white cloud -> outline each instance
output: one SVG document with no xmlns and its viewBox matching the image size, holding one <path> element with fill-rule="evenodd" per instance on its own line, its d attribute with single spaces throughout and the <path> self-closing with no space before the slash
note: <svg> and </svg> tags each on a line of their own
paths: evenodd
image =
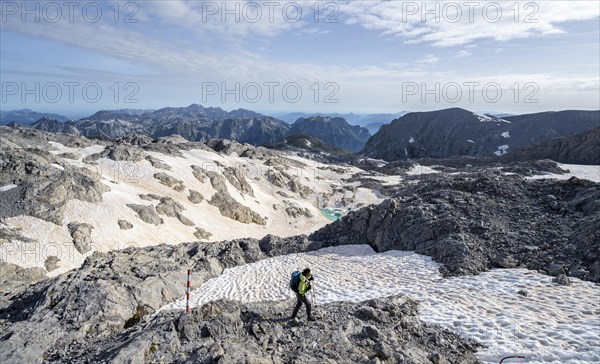
<svg viewBox="0 0 600 364">
<path fill-rule="evenodd" d="M 458 52 L 456 56 L 458 58 L 463 58 L 471 55 L 473 53 L 467 50 L 462 50 Z"/>
<path fill-rule="evenodd" d="M 311 28 L 306 28 L 302 30 L 303 33 L 313 35 L 323 35 L 328 34 L 332 31 L 328 30 L 324 30 L 314 27 L 309 27 Z"/>
<path fill-rule="evenodd" d="M 442 47 L 465 45 L 479 39 L 492 39 L 498 41 L 505 41 L 513 39 L 558 34 L 566 32 L 559 25 L 564 22 L 597 19 L 600 15 L 600 1 L 559 1 L 519 2 L 518 11 L 513 2 L 471 2 L 479 5 L 467 6 L 468 2 L 452 2 L 432 1 L 416 2 L 394 1 L 352 1 L 344 3 L 340 6 L 341 12 L 350 18 L 352 23 L 359 24 L 366 29 L 380 31 L 384 34 L 398 36 L 407 43 L 414 44 L 423 42 Z M 428 14 L 426 10 L 433 10 L 435 14 Z"/>
<path fill-rule="evenodd" d="M 599 88 L 597 74 L 574 74 L 570 75 L 532 74 L 494 75 L 495 70 L 488 70 L 485 76 L 445 72 L 432 66 L 440 63 L 440 58 L 432 53 L 413 63 L 400 62 L 349 66 L 333 63 L 327 65 L 290 60 L 286 61 L 272 61 L 253 48 L 251 52 L 226 46 L 222 49 L 214 49 L 204 40 L 216 33 L 215 39 L 238 39 L 260 36 L 268 37 L 292 29 L 300 29 L 311 34 L 320 34 L 318 28 L 296 25 L 280 24 L 269 30 L 266 24 L 256 26 L 221 23 L 202 25 L 202 13 L 198 11 L 198 4 L 180 1 L 154 2 L 156 8 L 140 12 L 140 17 L 153 17 L 156 12 L 169 12 L 160 17 L 162 24 L 149 32 L 146 23 L 128 26 L 111 22 L 93 24 L 60 22 L 56 23 L 4 22 L 1 29 L 50 40 L 82 49 L 87 49 L 136 64 L 146 65 L 157 73 L 149 82 L 163 83 L 187 96 L 199 90 L 198 80 L 225 82 L 286 82 L 291 81 L 300 82 L 305 86 L 317 82 L 335 82 L 339 87 L 340 105 L 316 105 L 351 109 L 354 105 L 368 105 L 372 109 L 430 109 L 443 106 L 423 103 L 419 100 L 413 104 L 402 104 L 401 86 L 403 82 L 432 85 L 436 82 L 499 82 L 507 93 L 506 104 L 491 105 L 498 109 L 513 109 L 514 103 L 508 88 L 515 83 L 535 82 L 539 87 L 540 103 L 547 105 L 566 105 L 562 108 L 576 108 L 597 98 Z M 359 13 L 345 23 L 355 20 L 364 27 L 399 36 L 408 42 L 429 42 L 437 45 L 464 44 L 464 38 L 471 42 L 484 34 L 494 33 L 480 24 L 464 24 L 455 26 L 402 22 L 402 14 L 388 13 L 395 2 L 356 1 L 348 5 L 355 12 L 362 9 L 365 13 Z M 552 8 L 554 21 L 523 30 L 532 34 L 542 29 L 552 32 L 558 19 L 589 16 L 576 11 L 572 14 L 561 14 L 565 9 Z M 190 39 L 176 40 L 159 36 L 163 25 L 169 31 L 179 28 L 193 35 Z M 511 39 L 515 30 L 497 30 L 499 39 Z M 313 105 L 290 105 L 296 109 L 315 109 Z M 466 56 L 471 51 L 464 49 L 456 56 Z M 477 105 L 462 104 L 457 106 L 473 108 Z M 520 103 L 524 107 L 541 107 Z M 469 49 L 475 44 L 468 44 L 463 47 Z M 180 27 L 170 27 L 177 22 Z"/>
<path fill-rule="evenodd" d="M 274 37 L 284 32 L 302 28 L 308 25 L 306 19 L 310 18 L 309 8 L 312 4 L 300 2 L 293 4 L 298 4 L 301 10 L 296 13 L 296 5 L 284 7 L 289 3 L 271 2 L 258 2 L 250 0 L 220 1 L 197 1 L 169 0 L 167 1 L 151 1 L 145 4 L 144 9 L 151 16 L 159 19 L 161 23 L 172 26 L 182 27 L 199 36 L 207 36 L 233 42 L 238 41 L 243 38 L 264 37 Z"/>
<path fill-rule="evenodd" d="M 439 62 L 439 57 L 431 54 L 417 61 L 418 64 L 425 65 L 433 65 Z"/>
</svg>

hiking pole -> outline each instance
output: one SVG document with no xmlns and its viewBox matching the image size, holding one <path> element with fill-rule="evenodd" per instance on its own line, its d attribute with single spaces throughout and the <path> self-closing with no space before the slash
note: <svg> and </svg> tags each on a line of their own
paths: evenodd
<svg viewBox="0 0 600 364">
<path fill-rule="evenodd" d="M 190 285 L 191 278 L 191 271 L 192 270 L 188 269 L 187 274 L 187 279 L 186 298 L 186 307 L 185 312 L 187 315 L 190 311 L 190 310 L 189 304 L 190 300 L 191 283 Z"/>
<path fill-rule="evenodd" d="M 311 288 L 312 286 L 311 292 L 311 296 L 313 303 L 313 305 L 316 305 L 315 294 L 315 288 L 314 279 L 311 283 Z"/>
</svg>

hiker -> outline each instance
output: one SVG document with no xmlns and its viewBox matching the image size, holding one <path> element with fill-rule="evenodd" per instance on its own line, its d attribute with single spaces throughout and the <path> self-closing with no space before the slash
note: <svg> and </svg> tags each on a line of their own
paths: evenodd
<svg viewBox="0 0 600 364">
<path fill-rule="evenodd" d="M 291 287 L 294 291 L 296 293 L 297 301 L 295 308 L 291 317 L 291 319 L 295 319 L 298 312 L 302 304 L 306 304 L 306 308 L 307 316 L 309 321 L 315 321 L 315 318 L 311 314 L 311 303 L 309 299 L 306 294 L 312 287 L 310 282 L 313 278 L 309 268 L 305 268 L 302 272 L 294 272 L 292 275 L 292 280 Z"/>
</svg>

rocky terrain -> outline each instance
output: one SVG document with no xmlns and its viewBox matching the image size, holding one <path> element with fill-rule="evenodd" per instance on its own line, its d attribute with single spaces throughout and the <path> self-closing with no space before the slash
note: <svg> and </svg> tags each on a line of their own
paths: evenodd
<svg viewBox="0 0 600 364">
<path fill-rule="evenodd" d="M 2 146 L 0 150 L 0 186 L 11 185 L 16 187 L 0 192 L 3 196 L 0 200 L 0 218 L 22 215 L 32 216 L 58 224 L 62 222 L 64 209 L 68 200 L 73 199 L 90 202 L 101 202 L 103 193 L 110 191 L 109 187 L 99 181 L 100 176 L 88 168 L 77 168 L 67 163 L 64 163 L 64 159 L 49 152 L 47 147 L 43 149 L 28 144 L 26 140 L 38 133 L 27 129 L 20 129 L 19 137 L 8 139 L 8 133 L 3 133 L 1 138 Z M 78 146 L 84 146 L 87 142 L 73 137 L 59 136 L 55 140 L 60 140 L 67 145 Z M 5 127 L 2 131 L 12 131 Z M 69 159 L 70 155 L 63 158 Z"/>
<path fill-rule="evenodd" d="M 301 237 L 283 239 L 269 236 L 260 240 L 246 239 L 216 243 L 192 243 L 173 246 L 163 245 L 145 248 L 130 248 L 119 252 L 95 253 L 87 259 L 81 268 L 55 278 L 44 280 L 25 289 L 15 289 L 0 301 L 0 362 L 101 362 L 122 363 L 212 361 L 235 362 L 243 359 L 252 362 L 396 362 L 402 360 L 412 363 L 446 362 L 461 363 L 477 363 L 473 353 L 478 346 L 454 334 L 419 322 L 417 304 L 405 298 L 394 297 L 356 304 L 340 303 L 319 306 L 320 321 L 313 326 L 286 320 L 292 303 L 286 302 L 244 305 L 232 302 L 218 302 L 192 310 L 190 315 L 169 311 L 152 316 L 156 309 L 180 296 L 186 267 L 194 270 L 193 288 L 219 274 L 226 268 L 257 261 L 272 256 L 320 248 L 324 245 Z"/>
<path fill-rule="evenodd" d="M 368 243 L 378 251 L 395 249 L 412 250 L 429 255 L 443 264 L 442 271 L 451 275 L 470 275 L 495 267 L 509 268 L 521 266 L 548 271 L 561 284 L 569 284 L 568 276 L 599 282 L 599 184 L 574 178 L 568 181 L 528 181 L 521 177 L 490 172 L 472 175 L 428 175 L 419 177 L 423 183 L 407 183 L 391 200 L 353 212 L 307 237 L 243 239 L 213 243 L 201 242 L 128 249 L 88 256 L 82 267 L 54 278 L 42 280 L 25 289 L 23 282 L 5 282 L 8 288 L 0 302 L 0 325 L 4 334 L 0 339 L 2 362 L 139 362 L 234 361 L 245 360 L 261 362 L 347 362 L 476 363 L 477 345 L 440 328 L 422 323 L 418 318 L 418 306 L 407 298 L 393 297 L 358 303 L 333 303 L 318 307 L 319 321 L 311 325 L 286 320 L 293 302 L 243 304 L 221 300 L 196 308 L 187 316 L 181 312 L 163 311 L 155 315 L 156 310 L 180 296 L 187 267 L 194 271 L 193 288 L 222 273 L 224 269 L 280 255 L 314 250 L 331 245 Z M 27 270 L 30 280 L 41 279 L 33 270 Z M 16 268 L 4 265 L 4 271 L 14 272 Z"/>
<path fill-rule="evenodd" d="M 600 165 L 600 127 L 578 134 L 549 140 L 541 142 L 535 144 L 510 153 L 504 156 L 508 160 L 515 161 L 548 159 L 563 163 L 593 165 Z"/>
<path fill-rule="evenodd" d="M 203 362 L 310 363 L 362 363 L 393 362 L 426 363 L 434 362 L 479 363 L 474 353 L 477 344 L 465 340 L 452 333 L 421 322 L 418 317 L 417 303 L 402 297 L 393 297 L 355 304 L 347 303 L 328 304 L 319 307 L 322 319 L 312 325 L 287 320 L 292 302 L 242 304 L 232 301 L 218 301 L 193 309 L 189 316 L 179 312 L 161 313 L 155 318 L 126 331 L 114 338 L 102 341 L 92 348 L 88 345 L 76 345 L 68 350 L 68 355 L 61 349 L 51 350 L 47 356 L 49 362 L 65 359 L 121 362 L 126 359 L 141 362 L 168 362 L 172 363 L 196 361 Z"/>
<path fill-rule="evenodd" d="M 368 242 L 376 251 L 407 250 L 430 256 L 444 265 L 444 273 L 451 275 L 475 274 L 496 267 L 506 268 L 523 267 L 546 272 L 553 276 L 565 275 L 600 283 L 600 184 L 574 177 L 566 181 L 542 180 L 527 180 L 520 176 L 489 171 L 472 174 L 445 175 L 435 174 L 419 177 L 422 182 L 399 189 L 393 197 L 377 206 L 371 206 L 351 212 L 341 219 L 312 234 L 310 239 L 331 244 L 361 244 Z"/>
<path fill-rule="evenodd" d="M 302 152 L 304 151 L 316 154 L 326 153 L 341 154 L 347 154 L 351 151 L 334 147 L 326 143 L 315 137 L 302 135 L 294 135 L 283 138 L 277 142 L 264 144 L 263 146 L 270 149 L 289 151 L 297 151 Z"/>
<path fill-rule="evenodd" d="M 600 126 L 600 111 L 567 111 L 542 113 L 507 117 L 504 119 L 487 115 L 478 115 L 460 108 L 452 108 L 438 111 L 410 113 L 381 128 L 367 143 L 362 153 L 370 157 L 391 161 L 424 158 L 445 158 L 453 156 L 501 156 L 534 143 L 587 131 Z"/>
</svg>

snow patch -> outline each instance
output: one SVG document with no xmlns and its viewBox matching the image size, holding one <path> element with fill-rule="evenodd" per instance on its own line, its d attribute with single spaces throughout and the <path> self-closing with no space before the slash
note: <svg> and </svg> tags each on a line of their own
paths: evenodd
<svg viewBox="0 0 600 364">
<path fill-rule="evenodd" d="M 480 122 L 487 122 L 495 120 L 491 117 L 486 115 L 483 115 L 473 114 L 476 115 Z"/>
<path fill-rule="evenodd" d="M 404 148 L 405 157 L 406 156 L 408 156 L 408 153 L 407 148 Z"/>
<path fill-rule="evenodd" d="M 487 115 L 482 115 L 474 113 L 473 113 L 479 120 L 481 122 L 497 122 L 506 123 L 510 124 L 511 122 L 510 121 L 495 117 Z"/>
<path fill-rule="evenodd" d="M 409 140 L 409 143 L 412 143 L 410 144 L 414 143 L 414 139 L 412 136 Z"/>
<path fill-rule="evenodd" d="M 413 176 L 418 175 L 429 174 L 433 174 L 440 173 L 440 172 L 430 167 L 424 166 L 417 164 L 408 171 L 407 170 L 407 174 Z"/>
<path fill-rule="evenodd" d="M 1 186 L 0 188 L 0 192 L 5 192 L 15 188 L 19 186 L 12 184 L 8 184 L 10 185 Z"/>
<path fill-rule="evenodd" d="M 501 156 L 507 153 L 509 146 L 507 145 L 500 145 L 502 146 L 498 146 L 498 150 L 493 153 L 497 156 Z"/>
<path fill-rule="evenodd" d="M 475 141 L 468 139 L 470 140 L 466 140 L 470 143 L 475 143 Z"/>
<path fill-rule="evenodd" d="M 528 177 L 525 178 L 530 179 L 551 179 L 566 180 L 572 177 L 576 177 L 580 179 L 584 179 L 599 183 L 600 183 L 600 165 L 581 165 L 563 164 L 559 164 L 560 168 L 567 170 L 571 173 L 561 174 L 554 174 L 550 173 Z"/>
<path fill-rule="evenodd" d="M 60 165 L 53 163 L 51 164 L 49 164 L 53 167 L 64 171 L 64 167 Z"/>
<path fill-rule="evenodd" d="M 507 132 L 504 132 L 500 135 L 505 138 L 510 138 L 510 136 L 509 131 L 505 131 Z"/>
<path fill-rule="evenodd" d="M 523 355 L 527 357 L 525 363 L 579 363 L 600 361 L 597 345 L 600 339 L 598 324 L 600 317 L 600 288 L 591 283 L 572 278 L 572 286 L 560 286 L 552 282 L 550 276 L 524 269 L 497 269 L 474 276 L 443 278 L 438 269 L 440 265 L 428 257 L 411 252 L 395 251 L 376 253 L 367 245 L 331 247 L 312 252 L 295 254 L 266 259 L 254 263 L 227 269 L 218 277 L 211 279 L 191 293 L 190 304 L 196 306 L 219 299 L 229 299 L 243 302 L 278 301 L 295 298 L 288 286 L 290 272 L 309 266 L 315 275 L 314 292 L 317 305 L 338 301 L 356 302 L 403 294 L 411 297 L 420 303 L 420 315 L 423 320 L 476 340 L 484 345 L 477 354 L 485 363 L 498 363 L 500 358 L 510 355 Z M 184 297 L 160 309 L 184 310 L 185 305 Z M 528 297 L 520 296 L 517 292 L 523 289 L 528 291 Z"/>
<path fill-rule="evenodd" d="M 362 160 L 364 161 L 368 161 L 372 163 L 376 163 L 377 167 L 379 168 L 383 167 L 388 164 L 388 162 L 381 159 L 366 158 Z"/>
</svg>

